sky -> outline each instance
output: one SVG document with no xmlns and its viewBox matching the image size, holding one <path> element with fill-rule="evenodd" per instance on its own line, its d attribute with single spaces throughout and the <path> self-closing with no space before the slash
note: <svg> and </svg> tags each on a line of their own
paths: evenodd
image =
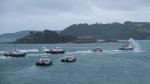
<svg viewBox="0 0 150 84">
<path fill-rule="evenodd" d="M 150 22 L 150 0 L 0 0 L 0 34 L 10 32 L 14 32 L 24 30 L 42 30 L 46 29 L 53 30 L 62 30 L 73 24 L 85 23 L 92 24 L 97 22 L 100 23 L 122 22 L 126 21 L 145 22 Z"/>
</svg>

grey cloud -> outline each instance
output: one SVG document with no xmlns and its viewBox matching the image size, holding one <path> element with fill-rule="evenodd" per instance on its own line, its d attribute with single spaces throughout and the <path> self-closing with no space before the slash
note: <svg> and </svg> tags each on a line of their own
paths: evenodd
<svg viewBox="0 0 150 84">
<path fill-rule="evenodd" d="M 5 12 L 7 13 L 12 12 L 25 13 L 29 14 L 27 13 L 44 13 L 42 12 L 47 13 L 60 12 L 64 12 L 67 11 L 65 12 L 69 11 L 67 12 L 74 11 L 83 11 L 89 9 L 90 5 L 89 5 L 83 1 L 81 0 L 82 1 L 78 0 L 68 0 L 70 1 L 66 0 L 67 1 L 63 0 L 37 0 L 39 1 L 35 0 L 6 0 L 3 4 L 3 8 L 4 12 L 3 10 L 4 14 Z"/>
<path fill-rule="evenodd" d="M 39 30 L 47 28 L 48 29 L 62 29 L 72 24 L 77 23 L 87 23 L 104 22 L 102 23 L 117 21 L 122 22 L 127 20 L 136 21 L 149 21 L 150 13 L 148 10 L 150 10 L 150 0 L 0 0 L 0 27 L 2 30 L 0 33 L 5 32 L 12 32 L 20 30 L 25 30 L 29 29 L 32 30 L 37 29 Z"/>
<path fill-rule="evenodd" d="M 112 10 L 128 11 L 132 10 L 130 11 L 132 11 L 140 9 L 149 5 L 145 5 L 145 3 L 144 3 L 146 0 L 142 2 L 142 0 L 98 0 L 94 2 L 98 5 L 96 6 L 98 6 L 103 9 Z"/>
</svg>

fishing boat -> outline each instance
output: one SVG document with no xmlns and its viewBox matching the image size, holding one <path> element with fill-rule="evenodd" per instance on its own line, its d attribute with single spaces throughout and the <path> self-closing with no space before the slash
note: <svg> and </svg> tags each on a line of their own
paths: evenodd
<svg viewBox="0 0 150 84">
<path fill-rule="evenodd" d="M 15 44 L 15 49 L 10 51 L 5 52 L 4 55 L 4 56 L 17 57 L 25 57 L 26 53 L 22 52 L 18 49 L 16 49 L 16 45 Z"/>
<path fill-rule="evenodd" d="M 75 62 L 76 60 L 76 59 L 74 55 L 69 55 L 65 56 L 65 57 L 61 59 L 61 62 Z"/>
<path fill-rule="evenodd" d="M 55 44 L 55 48 L 51 49 L 47 51 L 46 52 L 46 53 L 57 54 L 64 54 L 65 52 L 65 50 L 61 48 L 57 47 L 56 48 L 56 44 Z"/>
<path fill-rule="evenodd" d="M 101 48 L 97 47 L 91 51 L 96 52 L 102 52 L 103 50 Z M 97 43 L 96 46 L 99 46 L 99 43 Z"/>
<path fill-rule="evenodd" d="M 104 51 L 100 48 L 96 48 L 91 51 L 98 52 L 100 52 Z"/>
<path fill-rule="evenodd" d="M 129 39 L 127 43 L 125 44 L 120 48 L 117 50 L 134 50 L 135 45 L 134 44 L 134 40 L 133 39 Z"/>
<path fill-rule="evenodd" d="M 50 59 L 46 56 L 42 56 L 39 60 L 40 61 L 36 62 L 36 66 L 47 66 L 52 65 L 52 60 Z"/>
</svg>

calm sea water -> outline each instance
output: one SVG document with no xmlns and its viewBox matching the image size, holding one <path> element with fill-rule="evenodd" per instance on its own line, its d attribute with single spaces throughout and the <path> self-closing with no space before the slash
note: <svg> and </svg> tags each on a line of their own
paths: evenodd
<svg viewBox="0 0 150 84">
<path fill-rule="evenodd" d="M 39 67 L 35 66 L 36 61 L 45 53 L 31 52 L 29 52 L 25 58 L 7 58 L 1 55 L 0 58 L 0 84 L 150 84 L 150 41 L 146 40 L 148 41 L 138 41 L 138 42 L 141 46 L 141 51 L 116 51 L 120 46 L 121 48 L 122 43 L 111 43 L 89 44 L 60 44 L 56 45 L 58 46 L 65 49 L 66 53 L 63 55 L 54 55 L 48 54 L 49 58 L 50 58 L 54 61 L 52 66 L 44 67 Z M 24 51 L 31 51 L 40 48 L 44 46 L 48 48 L 52 48 L 55 46 L 52 44 L 19 44 L 18 43 L 17 48 L 21 49 Z M 60 59 L 67 54 L 75 54 L 77 57 L 77 61 L 73 63 L 61 63 L 59 59 Z M 0 44 L 0 52 L 6 51 L 12 49 L 13 49 L 13 45 L 11 44 Z M 95 53 L 89 50 L 91 50 L 98 46 L 105 50 L 101 53 Z"/>
</svg>

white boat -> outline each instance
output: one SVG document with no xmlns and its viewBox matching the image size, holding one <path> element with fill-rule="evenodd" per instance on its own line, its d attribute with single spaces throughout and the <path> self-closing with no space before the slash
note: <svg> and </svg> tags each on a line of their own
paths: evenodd
<svg viewBox="0 0 150 84">
<path fill-rule="evenodd" d="M 50 59 L 46 56 L 42 56 L 36 64 L 38 66 L 45 66 L 52 65 L 52 60 Z"/>
<path fill-rule="evenodd" d="M 92 51 L 96 52 L 100 52 L 104 51 L 100 48 L 98 47 L 92 50 Z M 97 44 L 95 45 L 99 46 L 99 44 Z"/>
<path fill-rule="evenodd" d="M 57 54 L 64 54 L 65 52 L 65 50 L 61 48 L 57 47 L 52 49 L 51 48 L 48 52 L 47 50 L 46 53 Z"/>
<path fill-rule="evenodd" d="M 26 53 L 22 52 L 18 49 L 16 49 L 16 45 L 15 44 L 15 49 L 14 49 L 10 51 L 5 52 L 4 55 L 5 56 L 18 57 L 25 57 Z"/>
<path fill-rule="evenodd" d="M 61 59 L 61 62 L 75 62 L 76 61 L 76 57 L 73 55 L 69 55 L 65 56 L 65 57 Z"/>
<path fill-rule="evenodd" d="M 98 52 L 100 52 L 104 51 L 100 48 L 96 48 L 91 51 Z"/>
</svg>

